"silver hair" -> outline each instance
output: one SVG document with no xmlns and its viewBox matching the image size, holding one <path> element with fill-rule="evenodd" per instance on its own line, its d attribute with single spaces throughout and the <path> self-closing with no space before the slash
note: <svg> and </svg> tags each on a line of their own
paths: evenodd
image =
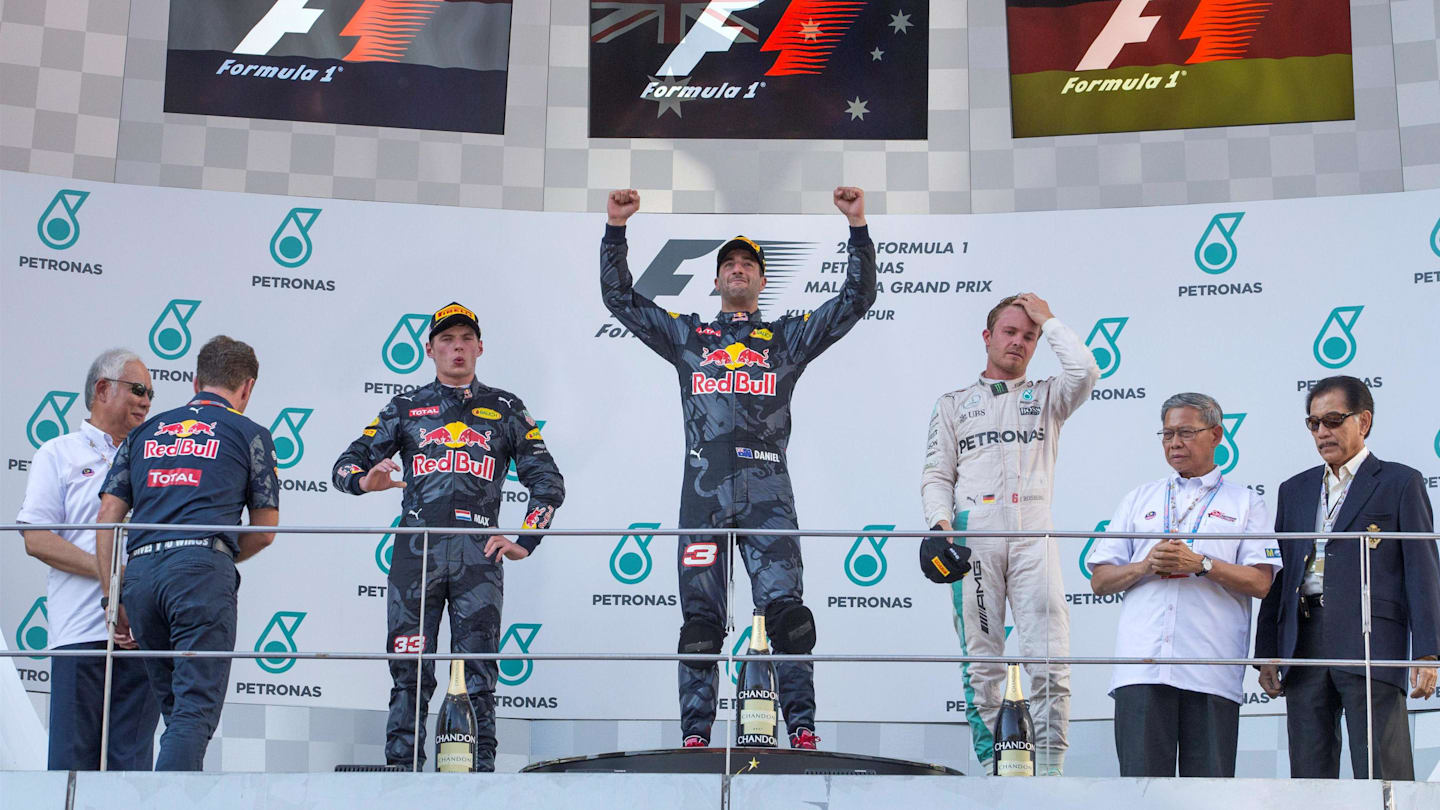
<svg viewBox="0 0 1440 810">
<path fill-rule="evenodd" d="M 1186 392 L 1173 395 L 1164 401 L 1161 410 L 1162 424 L 1169 410 L 1181 407 L 1190 407 L 1196 409 L 1206 426 L 1222 425 L 1223 412 L 1219 404 L 1214 398 L 1202 393 Z"/>
<path fill-rule="evenodd" d="M 123 372 L 125 365 L 132 361 L 142 361 L 138 355 L 128 349 L 114 348 L 100 354 L 91 365 L 86 377 L 84 393 L 84 401 L 87 410 L 92 410 L 96 384 L 101 379 L 118 379 Z"/>
</svg>

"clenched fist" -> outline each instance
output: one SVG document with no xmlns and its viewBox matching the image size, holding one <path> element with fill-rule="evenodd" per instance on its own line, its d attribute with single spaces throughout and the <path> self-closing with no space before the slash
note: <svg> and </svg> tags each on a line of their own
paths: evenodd
<svg viewBox="0 0 1440 810">
<path fill-rule="evenodd" d="M 607 197 L 607 224 L 618 226 L 624 226 L 630 216 L 638 211 L 640 203 L 640 197 L 638 191 L 634 189 L 622 189 L 612 191 Z"/>
</svg>

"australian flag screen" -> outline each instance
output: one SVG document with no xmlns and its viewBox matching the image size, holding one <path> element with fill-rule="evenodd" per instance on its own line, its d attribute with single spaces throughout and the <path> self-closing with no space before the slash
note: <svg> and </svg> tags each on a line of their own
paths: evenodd
<svg viewBox="0 0 1440 810">
<path fill-rule="evenodd" d="M 878 139 L 925 139 L 927 135 L 928 67 L 928 0 L 660 0 L 635 2 L 591 1 L 590 137 Z"/>
</svg>

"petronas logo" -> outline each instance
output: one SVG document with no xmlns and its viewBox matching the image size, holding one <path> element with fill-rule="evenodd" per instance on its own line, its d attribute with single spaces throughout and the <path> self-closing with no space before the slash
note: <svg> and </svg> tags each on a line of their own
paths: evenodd
<svg viewBox="0 0 1440 810">
<path fill-rule="evenodd" d="M 35 601 L 25 615 L 16 631 L 15 640 L 17 649 L 36 651 L 45 650 L 48 646 L 48 613 L 47 598 L 42 596 Z M 43 660 L 44 656 L 31 656 L 36 660 Z"/>
<path fill-rule="evenodd" d="M 394 532 L 383 535 L 375 550 L 375 560 L 380 571 L 387 576 L 390 572 L 393 560 L 394 546 Z M 390 525 L 394 527 L 399 527 L 403 516 L 397 516 Z"/>
<path fill-rule="evenodd" d="M 291 209 L 273 235 L 270 244 L 270 253 L 274 261 L 281 266 L 292 269 L 299 267 L 307 262 L 313 254 L 313 245 L 308 231 L 321 213 L 321 209 L 296 207 Z"/>
<path fill-rule="evenodd" d="M 1246 413 L 1222 414 L 1222 421 L 1223 437 L 1221 443 L 1217 445 L 1214 451 L 1214 461 L 1220 469 L 1222 474 L 1229 474 L 1238 464 L 1240 455 L 1238 446 L 1234 437 L 1247 415 Z"/>
<path fill-rule="evenodd" d="M 431 318 L 428 314 L 403 314 L 387 337 L 382 347 L 382 360 L 387 368 L 398 374 L 408 374 L 416 371 L 421 367 L 426 356 L 423 345 L 423 336 Z"/>
<path fill-rule="evenodd" d="M 1352 330 L 1362 311 L 1364 306 L 1343 306 L 1334 308 L 1327 317 L 1314 341 L 1313 350 L 1315 360 L 1328 369 L 1338 369 L 1348 364 L 1355 357 L 1358 346 Z"/>
<path fill-rule="evenodd" d="M 1082 573 L 1088 581 L 1092 576 L 1090 570 L 1086 564 L 1090 551 L 1099 538 L 1093 536 L 1088 539 L 1081 552 L 1079 558 L 1079 566 Z M 1111 520 L 1102 520 L 1095 526 L 1095 532 L 1100 533 L 1105 532 L 1110 524 Z"/>
<path fill-rule="evenodd" d="M 69 432 L 66 415 L 78 396 L 76 392 L 50 391 L 45 396 L 28 421 L 26 427 L 28 439 L 34 448 L 38 449 L 44 442 Z"/>
<path fill-rule="evenodd" d="M 38 236 L 46 246 L 56 250 L 65 250 L 77 243 L 80 235 L 80 224 L 77 217 L 78 212 L 88 197 L 90 192 L 70 189 L 61 189 L 54 197 L 42 214 L 37 224 Z"/>
<path fill-rule="evenodd" d="M 847 578 L 857 586 L 868 587 L 879 583 L 887 573 L 888 565 L 883 549 L 889 537 L 877 533 L 891 531 L 895 528 L 894 524 L 874 524 L 863 527 L 862 531 L 867 533 L 856 538 L 845 559 L 844 568 Z"/>
<path fill-rule="evenodd" d="M 1214 215 L 1197 244 L 1194 253 L 1195 264 L 1203 271 L 1210 274 L 1221 274 L 1232 268 L 1238 256 L 1238 249 L 1232 237 L 1244 216 L 1244 212 L 1231 212 Z"/>
<path fill-rule="evenodd" d="M 298 647 L 294 636 L 307 614 L 303 612 L 277 611 L 262 632 L 254 647 L 254 652 L 282 654 L 298 652 Z M 281 674 L 290 670 L 298 659 L 278 657 L 256 659 L 257 665 L 263 670 L 271 674 Z"/>
<path fill-rule="evenodd" d="M 530 653 L 530 647 L 542 626 L 538 623 L 514 623 L 506 631 L 499 645 L 498 652 L 507 652 L 507 647 L 522 653 Z M 533 673 L 535 661 L 528 659 L 508 659 L 499 661 L 499 670 L 498 681 L 507 686 L 517 686 L 526 682 Z"/>
<path fill-rule="evenodd" d="M 314 410 L 311 408 L 283 408 L 270 427 L 275 449 L 278 469 L 287 469 L 295 466 L 303 457 L 304 445 L 300 432 Z"/>
<path fill-rule="evenodd" d="M 642 534 L 635 532 L 623 536 L 613 550 L 609 562 L 610 572 L 615 579 L 623 584 L 632 585 L 638 584 L 646 579 L 653 569 L 653 561 L 648 549 L 653 539 L 653 534 Z M 657 523 L 632 523 L 629 527 L 632 531 L 638 529 L 658 529 L 661 525 Z"/>
<path fill-rule="evenodd" d="M 161 359 L 172 360 L 180 358 L 192 347 L 192 336 L 187 324 L 201 303 L 197 300 L 173 299 L 166 306 L 154 323 L 149 333 L 149 344 L 152 351 Z"/>
<path fill-rule="evenodd" d="M 1098 319 L 1084 343 L 1090 350 L 1101 372 L 1101 380 L 1110 377 L 1120 369 L 1121 355 L 1117 340 L 1129 319 L 1124 317 Z"/>
</svg>

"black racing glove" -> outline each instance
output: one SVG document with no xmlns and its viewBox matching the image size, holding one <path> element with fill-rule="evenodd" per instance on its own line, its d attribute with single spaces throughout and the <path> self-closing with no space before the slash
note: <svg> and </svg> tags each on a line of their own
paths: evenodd
<svg viewBox="0 0 1440 810">
<path fill-rule="evenodd" d="M 927 537 L 920 543 L 920 566 L 926 577 L 936 583 L 953 583 L 963 578 L 972 569 L 969 561 L 972 551 L 969 547 L 953 544 L 947 537 Z M 940 530 L 940 525 L 936 524 L 931 530 Z"/>
</svg>

